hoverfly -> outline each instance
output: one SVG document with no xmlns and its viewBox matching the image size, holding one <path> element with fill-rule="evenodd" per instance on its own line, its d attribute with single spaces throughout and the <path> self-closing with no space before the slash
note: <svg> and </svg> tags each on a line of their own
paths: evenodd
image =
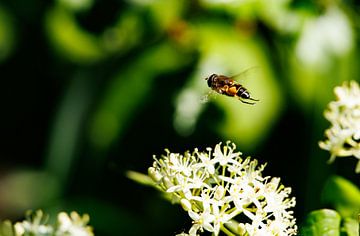
<svg viewBox="0 0 360 236">
<path fill-rule="evenodd" d="M 224 75 L 221 75 L 213 74 L 206 78 L 208 86 L 214 91 L 218 92 L 217 93 L 232 97 L 236 97 L 237 98 L 243 103 L 253 105 L 259 100 L 252 98 L 250 94 L 246 88 L 239 83 L 232 79 L 237 76 L 234 76 L 228 77 Z M 254 102 L 249 102 L 252 101 Z"/>
</svg>

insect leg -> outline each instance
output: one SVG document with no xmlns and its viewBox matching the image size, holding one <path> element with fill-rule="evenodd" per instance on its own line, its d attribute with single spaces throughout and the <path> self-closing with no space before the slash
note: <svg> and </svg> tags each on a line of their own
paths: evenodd
<svg viewBox="0 0 360 236">
<path fill-rule="evenodd" d="M 254 102 L 249 102 L 239 98 L 239 100 L 243 103 L 251 105 L 254 105 L 256 103 Z M 251 100 L 253 100 L 252 98 Z M 256 101 L 255 99 L 254 101 Z"/>
</svg>

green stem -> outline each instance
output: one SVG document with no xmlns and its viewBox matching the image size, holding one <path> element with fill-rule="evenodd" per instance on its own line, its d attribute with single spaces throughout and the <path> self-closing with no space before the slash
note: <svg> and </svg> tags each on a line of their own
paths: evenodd
<svg viewBox="0 0 360 236">
<path fill-rule="evenodd" d="M 359 236 L 360 236 L 360 214 L 358 214 L 358 222 L 359 226 L 358 230 Z"/>
<path fill-rule="evenodd" d="M 221 227 L 221 229 L 226 235 L 231 236 L 235 236 L 237 235 L 233 233 L 223 225 L 221 225 L 220 229 Z"/>
</svg>

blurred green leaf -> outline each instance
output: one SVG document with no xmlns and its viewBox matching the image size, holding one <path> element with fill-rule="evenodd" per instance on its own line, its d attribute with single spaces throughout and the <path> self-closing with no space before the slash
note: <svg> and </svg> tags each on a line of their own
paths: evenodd
<svg viewBox="0 0 360 236">
<path fill-rule="evenodd" d="M 5 8 L 3 8 L 0 4 L 0 63 L 5 59 L 6 59 L 8 55 L 12 52 L 15 42 L 15 36 L 14 27 L 11 15 L 7 12 Z"/>
<path fill-rule="evenodd" d="M 184 9 L 186 0 L 158 0 L 156 1 L 152 1 L 152 3 L 150 6 L 151 13 L 155 24 L 161 29 L 165 30 L 169 28 L 172 24 L 180 19 Z"/>
<path fill-rule="evenodd" d="M 74 11 L 82 11 L 87 10 L 93 5 L 94 1 L 95 0 L 57 0 L 57 1 L 59 4 L 64 6 Z"/>
<path fill-rule="evenodd" d="M 56 178 L 55 178 L 48 173 L 44 172 L 29 170 L 19 170 L 13 172 L 2 178 L 0 186 L 1 205 L 5 205 L 14 213 L 21 213 L 28 209 L 33 209 L 48 204 L 52 201 L 58 197 L 59 189 L 59 185 Z"/>
<path fill-rule="evenodd" d="M 335 207 L 335 209 L 339 212 L 342 217 L 350 217 L 356 219 L 360 211 L 360 191 L 358 187 L 349 181 L 342 177 L 338 176 L 333 176 L 328 179 L 325 185 L 322 194 L 322 200 L 324 204 L 330 204 Z"/>
<path fill-rule="evenodd" d="M 88 109 L 91 103 L 93 84 L 89 82 L 92 78 L 86 71 L 82 71 L 73 77 L 65 93 L 54 120 L 54 122 L 49 140 L 46 164 L 46 170 L 53 174 L 58 180 L 61 185 L 65 184 L 73 164 L 75 162 L 75 158 L 79 157 L 76 152 L 78 149 L 78 145 L 83 129 L 82 124 L 87 115 Z"/>
<path fill-rule="evenodd" d="M 359 236 L 359 222 L 356 220 L 352 218 L 345 218 L 343 221 L 343 223 L 342 232 L 346 234 L 348 236 Z"/>
<path fill-rule="evenodd" d="M 245 20 L 256 20 L 257 15 L 258 3 L 261 1 L 227 1 L 229 2 L 221 1 L 205 0 L 201 0 L 198 2 L 202 5 L 201 6 L 208 10 L 216 10 L 220 12 L 226 12 L 232 15 L 240 17 Z"/>
<path fill-rule="evenodd" d="M 333 91 L 334 87 L 340 85 L 342 81 L 353 79 L 354 67 L 354 63 L 352 62 L 356 57 L 353 55 L 346 55 L 331 69 L 325 69 L 320 66 L 316 65 L 308 67 L 298 63 L 297 58 L 290 59 L 293 64 L 290 68 L 289 73 L 290 86 L 289 90 L 294 98 L 301 106 L 305 110 L 311 109 L 313 105 L 317 105 L 318 109 L 323 110 L 328 102 L 334 99 Z"/>
<path fill-rule="evenodd" d="M 52 9 L 48 10 L 45 20 L 46 28 L 50 42 L 58 53 L 71 61 L 76 63 L 85 64 L 97 62 L 105 57 L 105 52 L 101 46 L 98 39 L 93 35 L 89 33 L 84 30 L 78 25 L 74 16 L 72 12 L 63 7 L 59 6 L 56 6 Z"/>
<path fill-rule="evenodd" d="M 144 23 L 139 15 L 139 11 L 133 10 L 129 10 L 120 15 L 120 16 L 113 26 L 107 28 L 101 36 L 101 43 L 104 48 L 107 52 L 112 53 L 122 54 L 131 50 L 135 46 L 140 44 L 142 37 L 144 33 L 144 27 L 145 29 Z"/>
<path fill-rule="evenodd" d="M 14 236 L 14 231 L 12 223 L 8 220 L 1 222 L 0 225 L 0 236 Z"/>
<path fill-rule="evenodd" d="M 306 218 L 304 224 L 301 228 L 301 230 L 300 235 L 305 236 L 339 236 L 340 234 L 340 223 L 341 219 L 339 214 L 336 211 L 327 209 L 323 209 L 321 210 L 317 210 L 310 213 Z"/>
<path fill-rule="evenodd" d="M 353 50 L 355 42 L 353 28 L 349 17 L 342 9 L 337 6 L 328 7 L 321 15 L 309 15 L 305 17 L 301 27 L 298 31 L 298 37 L 294 43 L 292 48 L 285 59 L 290 69 L 286 78 L 289 79 L 293 97 L 301 104 L 304 109 L 312 109 L 314 104 L 319 106 L 322 110 L 325 105 L 332 97 L 332 93 L 334 86 L 340 84 L 342 81 L 354 79 L 354 71 L 358 66 L 354 63 L 357 59 L 357 53 Z"/>
<path fill-rule="evenodd" d="M 257 6 L 259 18 L 268 25 L 272 27 L 278 31 L 283 34 L 290 33 L 297 33 L 302 26 L 304 15 L 302 12 L 291 6 L 292 0 L 280 0 L 282 1 L 274 0 L 270 0 L 268 1 L 257 1 L 258 5 Z"/>
<path fill-rule="evenodd" d="M 256 21 L 261 21 L 271 27 L 275 29 L 281 33 L 296 33 L 301 25 L 303 16 L 302 16 L 301 12 L 296 10 L 297 9 L 291 6 L 291 0 L 275 0 L 261 1 L 263 0 L 255 1 L 221 1 L 205 0 L 201 0 L 200 3 L 204 8 L 218 11 L 225 12 L 233 16 L 239 20 L 239 22 L 251 24 L 256 24 Z"/>
<path fill-rule="evenodd" d="M 101 149 L 107 148 L 128 126 L 131 119 L 146 101 L 146 96 L 150 96 L 150 89 L 153 85 L 156 76 L 181 68 L 186 63 L 189 61 L 184 54 L 171 44 L 167 42 L 157 45 L 146 51 L 135 60 L 129 63 L 127 67 L 116 75 L 105 91 L 105 96 L 101 102 L 99 107 L 94 116 L 90 129 L 90 139 L 94 146 Z"/>
<path fill-rule="evenodd" d="M 185 0 L 159 0 L 151 1 L 153 0 L 148 1 L 138 0 L 130 0 L 128 1 L 138 6 L 146 7 L 149 11 L 151 17 L 152 23 L 157 30 L 162 31 L 169 29 L 171 26 L 181 18 L 185 7 L 190 3 Z"/>
</svg>

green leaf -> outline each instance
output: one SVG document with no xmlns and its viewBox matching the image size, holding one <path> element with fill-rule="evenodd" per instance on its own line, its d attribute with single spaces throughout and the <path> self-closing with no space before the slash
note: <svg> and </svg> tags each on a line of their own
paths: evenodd
<svg viewBox="0 0 360 236">
<path fill-rule="evenodd" d="M 161 29 L 167 29 L 169 28 L 176 22 L 181 18 L 182 13 L 183 13 L 186 1 L 182 0 L 158 0 L 156 1 L 149 1 L 150 12 L 152 17 L 153 23 L 155 25 Z M 163 10 L 166 9 L 165 11 Z"/>
<path fill-rule="evenodd" d="M 342 217 L 347 217 L 356 218 L 360 211 L 360 191 L 358 187 L 353 184 L 349 181 L 339 176 L 333 176 L 328 179 L 325 185 L 322 194 L 322 200 L 324 204 L 331 205 L 339 212 Z"/>
<path fill-rule="evenodd" d="M 12 223 L 8 220 L 1 222 L 0 225 L 0 236 L 14 236 L 14 231 Z"/>
<path fill-rule="evenodd" d="M 93 6 L 94 2 L 94 0 L 81 0 L 77 1 L 67 0 L 57 0 L 58 3 L 65 6 L 67 8 L 75 12 L 79 11 L 79 12 L 87 10 Z"/>
<path fill-rule="evenodd" d="M 127 128 L 131 119 L 139 110 L 150 94 L 151 88 L 154 84 L 155 78 L 159 75 L 170 72 L 182 67 L 188 60 L 183 53 L 170 44 L 166 42 L 154 46 L 139 56 L 137 60 L 131 61 L 127 67 L 116 74 L 107 88 L 106 87 L 105 95 L 98 109 L 95 113 L 90 129 L 90 137 L 91 141 L 95 147 L 104 150 Z"/>
<path fill-rule="evenodd" d="M 283 59 L 288 63 L 286 80 L 287 79 L 290 86 L 289 92 L 300 105 L 308 112 L 315 107 L 319 110 L 323 110 L 323 108 L 333 97 L 333 87 L 342 81 L 351 80 L 355 71 L 357 71 L 357 66 L 354 62 L 358 56 L 357 50 L 353 50 L 356 41 L 355 32 L 352 27 L 351 19 L 343 9 L 335 6 L 331 10 L 328 9 L 320 14 L 316 13 L 296 11 L 298 13 L 292 16 L 293 20 L 297 16 L 298 23 L 293 25 L 297 27 L 297 37 L 296 41 Z M 342 23 L 342 30 L 341 37 L 337 38 L 326 37 L 327 34 L 326 25 L 330 25 L 336 27 L 333 22 L 323 19 L 330 19 L 330 18 Z M 331 43 L 338 44 L 342 46 L 340 50 L 333 50 Z M 276 18 L 277 22 L 285 22 L 284 19 Z M 330 43 L 326 47 L 323 41 Z M 290 14 L 285 12 L 285 16 Z M 342 44 L 341 42 L 336 40 L 342 40 Z"/>
<path fill-rule="evenodd" d="M 74 16 L 72 12 L 62 7 L 58 6 L 48 11 L 46 18 L 46 28 L 50 42 L 52 43 L 56 51 L 64 57 L 75 63 L 85 64 L 97 62 L 105 57 L 105 52 L 96 36 L 89 33 L 84 30 L 78 25 Z"/>
<path fill-rule="evenodd" d="M 8 57 L 12 51 L 14 47 L 15 35 L 13 21 L 12 17 L 6 10 L 6 9 L 1 6 L 0 7 L 0 62 L 1 62 Z"/>
<path fill-rule="evenodd" d="M 24 209 L 28 209 L 35 208 L 46 205 L 53 201 L 58 197 L 59 191 L 59 185 L 56 178 L 52 175 L 46 172 L 37 171 L 31 170 L 16 170 L 7 175 L 2 179 L 2 183 L 0 189 L 0 194 L 2 199 L 2 203 L 6 205 L 10 209 L 14 211 L 23 211 Z"/>
<path fill-rule="evenodd" d="M 352 218 L 345 218 L 343 222 L 343 226 L 341 230 L 345 235 L 350 236 L 359 236 L 359 222 L 356 220 Z"/>
<path fill-rule="evenodd" d="M 300 235 L 305 236 L 339 236 L 340 234 L 340 223 L 341 219 L 339 214 L 336 211 L 328 209 L 324 209 L 320 210 L 317 210 L 310 213 L 305 220 L 303 227 L 302 226 Z"/>
</svg>

